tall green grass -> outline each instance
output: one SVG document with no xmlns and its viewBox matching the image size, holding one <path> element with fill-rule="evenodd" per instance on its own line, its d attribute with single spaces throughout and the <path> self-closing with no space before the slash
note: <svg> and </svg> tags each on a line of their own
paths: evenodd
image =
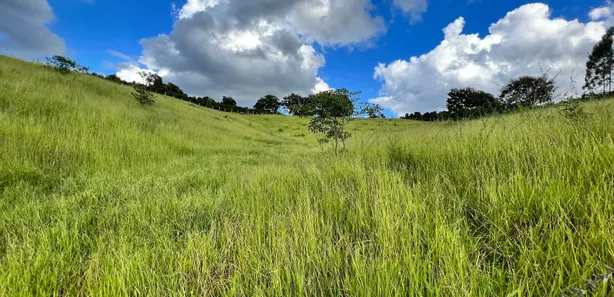
<svg viewBox="0 0 614 297">
<path fill-rule="evenodd" d="M 591 296 L 613 296 L 612 280 L 602 281 L 614 265 L 614 108 L 611 100 L 584 104 L 591 116 L 583 122 L 569 121 L 554 108 L 463 123 L 419 123 L 407 120 L 356 120 L 349 129 L 354 133 L 349 152 L 342 158 L 335 158 L 329 149 L 319 147 L 303 119 L 279 116 L 245 116 L 217 112 L 161 96 L 152 108 L 141 108 L 130 95 L 130 89 L 97 78 L 78 74 L 62 75 L 35 65 L 0 56 L 0 296 L 539 296 L 577 294 L 583 290 Z"/>
</svg>

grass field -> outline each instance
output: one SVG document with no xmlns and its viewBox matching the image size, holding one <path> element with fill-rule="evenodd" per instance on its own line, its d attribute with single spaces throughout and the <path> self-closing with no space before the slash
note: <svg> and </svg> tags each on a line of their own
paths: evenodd
<svg viewBox="0 0 614 297">
<path fill-rule="evenodd" d="M 354 134 L 345 157 L 335 158 L 330 149 L 318 147 L 316 137 L 308 133 L 305 119 L 280 116 L 247 116 L 210 110 L 161 96 L 152 108 L 142 108 L 130 95 L 131 89 L 90 76 L 76 74 L 62 75 L 26 62 L 0 56 L 0 296 L 547 296 L 568 295 L 614 296 L 613 280 L 603 281 L 614 265 L 614 101 L 608 100 L 583 104 L 590 117 L 577 123 L 565 119 L 556 107 L 461 123 L 424 123 L 407 120 L 355 120 L 350 129 Z"/>
</svg>

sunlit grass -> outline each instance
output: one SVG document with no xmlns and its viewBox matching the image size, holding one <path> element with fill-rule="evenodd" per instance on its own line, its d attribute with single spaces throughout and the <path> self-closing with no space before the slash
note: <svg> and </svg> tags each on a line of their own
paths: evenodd
<svg viewBox="0 0 614 297">
<path fill-rule="evenodd" d="M 34 65 L 0 56 L 0 296 L 408 296 L 549 296 L 582 289 L 595 296 L 611 296 L 614 292 L 611 282 L 596 281 L 614 267 L 614 114 L 611 100 L 584 104 L 591 117 L 579 125 L 567 120 L 554 108 L 461 123 L 422 123 L 406 120 L 355 120 L 351 125 L 350 151 L 342 158 L 334 158 L 330 149 L 317 146 L 316 138 L 307 131 L 305 119 L 280 116 L 248 116 L 217 112 L 161 96 L 151 108 L 142 108 L 130 95 L 130 89 L 90 76 L 72 74 L 64 76 Z"/>
</svg>

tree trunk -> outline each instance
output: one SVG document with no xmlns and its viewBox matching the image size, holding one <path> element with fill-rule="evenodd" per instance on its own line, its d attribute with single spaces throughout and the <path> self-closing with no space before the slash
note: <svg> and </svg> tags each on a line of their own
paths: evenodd
<svg viewBox="0 0 614 297">
<path fill-rule="evenodd" d="M 342 123 L 340 127 L 341 127 L 340 130 L 343 147 L 343 152 L 344 154 L 347 149 L 346 148 L 345 135 L 344 136 L 345 125 L 348 123 L 344 121 L 346 120 L 344 119 L 342 119 Z"/>
</svg>

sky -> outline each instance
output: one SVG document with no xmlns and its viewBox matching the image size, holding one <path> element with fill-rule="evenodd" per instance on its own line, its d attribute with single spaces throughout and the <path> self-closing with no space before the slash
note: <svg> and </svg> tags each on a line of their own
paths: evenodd
<svg viewBox="0 0 614 297">
<path fill-rule="evenodd" d="M 523 75 L 538 75 L 548 70 L 557 77 L 559 92 L 579 92 L 584 78 L 585 64 L 592 47 L 614 21 L 614 3 L 602 0 L 564 0 L 535 2 L 516 0 L 147 0 L 0 0 L 0 53 L 34 61 L 55 54 L 65 55 L 101 74 L 116 74 L 125 80 L 138 80 L 138 70 L 156 71 L 167 82 L 174 82 L 190 95 L 211 97 L 219 101 L 224 96 L 232 96 L 243 106 L 252 106 L 262 95 L 271 94 L 281 97 L 291 93 L 308 94 L 332 88 L 346 88 L 352 91 L 362 91 L 361 99 L 384 106 L 387 116 L 397 116 L 418 111 L 444 110 L 447 93 L 451 88 L 472 87 L 497 94 L 501 85 L 513 78 Z"/>
</svg>

